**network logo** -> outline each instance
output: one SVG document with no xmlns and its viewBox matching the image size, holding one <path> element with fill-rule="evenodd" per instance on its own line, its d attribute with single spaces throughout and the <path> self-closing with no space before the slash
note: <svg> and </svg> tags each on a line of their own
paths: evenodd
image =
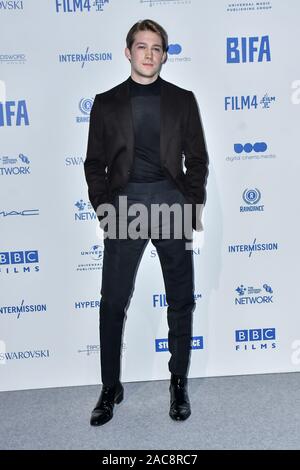
<svg viewBox="0 0 300 470">
<path fill-rule="evenodd" d="M 90 114 L 92 107 L 93 103 L 93 99 L 87 98 L 82 98 L 79 103 L 79 109 L 82 114 L 81 116 L 77 116 L 76 118 L 76 122 L 79 123 L 83 123 L 81 122 L 87 123 L 89 122 Z"/>
<path fill-rule="evenodd" d="M 85 250 L 81 251 L 81 256 L 84 260 L 88 257 L 89 262 L 80 262 L 77 267 L 75 271 L 82 271 L 86 272 L 89 271 L 89 272 L 101 269 L 103 264 L 103 253 L 104 249 L 102 245 L 93 245 L 89 250 Z"/>
<path fill-rule="evenodd" d="M 27 60 L 25 54 L 15 53 L 17 54 L 0 54 L 0 64 L 13 65 L 21 65 L 25 64 Z"/>
<path fill-rule="evenodd" d="M 110 52 L 89 52 L 89 45 L 86 49 L 85 53 L 71 53 L 59 54 L 59 62 L 62 63 L 81 63 L 81 68 L 83 68 L 86 62 L 97 62 L 102 61 L 100 62 L 112 61 L 112 53 Z"/>
<path fill-rule="evenodd" d="M 26 100 L 21 100 L 17 101 L 10 101 L 0 102 L 0 128 L 5 126 L 9 127 L 14 126 L 29 126 L 29 119 L 27 107 Z"/>
<path fill-rule="evenodd" d="M 87 12 L 87 13 L 95 11 L 100 12 L 104 11 L 105 4 L 109 4 L 109 0 L 55 0 L 56 12 L 59 13 L 80 13 Z"/>
<path fill-rule="evenodd" d="M 32 271 L 39 272 L 39 265 L 38 267 L 39 260 L 39 255 L 37 250 L 33 250 L 29 251 L 22 251 L 4 252 L 0 252 L 0 274 L 3 273 L 11 274 L 12 273 L 21 273 L 19 272 L 27 273 Z"/>
<path fill-rule="evenodd" d="M 230 254 L 243 253 L 247 253 L 249 258 L 251 257 L 252 253 L 259 252 L 264 252 L 277 251 L 278 249 L 278 243 L 274 242 L 256 243 L 256 238 L 255 238 L 252 244 L 233 245 L 229 245 L 228 247 L 228 251 Z"/>
<path fill-rule="evenodd" d="M 47 305 L 45 304 L 26 304 L 24 300 L 24 298 L 19 305 L 0 306 L 0 315 L 2 315 L 6 317 L 10 316 L 19 319 L 21 315 L 21 313 L 23 317 L 23 314 L 47 312 Z"/>
<path fill-rule="evenodd" d="M 75 214 L 75 221 L 79 221 L 96 220 L 97 218 L 96 214 L 93 209 L 90 202 L 84 202 L 82 198 L 73 205 L 77 208 L 77 212 Z"/>
<path fill-rule="evenodd" d="M 0 352 L 0 362 L 4 362 L 10 360 L 15 360 L 36 359 L 45 359 L 50 357 L 50 353 L 49 349 L 44 349 L 46 350 L 30 350 L 22 351 L 4 352 Z"/>
<path fill-rule="evenodd" d="M 253 329 L 235 330 L 235 351 L 248 351 L 259 350 L 276 349 L 276 332 L 275 328 L 264 328 L 260 329 Z"/>
<path fill-rule="evenodd" d="M 23 10 L 23 2 L 22 0 L 16 1 L 9 0 L 7 1 L 2 1 L 4 0 L 0 1 L 0 11 L 11 10 Z"/>
<path fill-rule="evenodd" d="M 30 166 L 29 168 L 30 163 L 29 158 L 23 154 L 19 154 L 18 158 L 15 158 L 7 156 L 0 156 L 0 176 L 25 175 L 30 174 Z"/>
<path fill-rule="evenodd" d="M 168 345 L 168 341 L 167 337 L 162 339 L 155 339 L 155 351 L 158 352 L 165 352 L 169 351 Z M 204 349 L 204 343 L 203 336 L 196 336 L 191 338 L 191 349 Z"/>
<path fill-rule="evenodd" d="M 225 111 L 233 111 L 250 110 L 257 109 L 260 104 L 260 109 L 270 109 L 271 103 L 275 102 L 275 96 L 270 96 L 266 93 L 260 98 L 256 95 L 252 95 L 230 96 L 225 97 L 224 107 Z"/>
<path fill-rule="evenodd" d="M 243 193 L 242 197 L 247 206 L 240 206 L 240 212 L 255 212 L 260 211 L 260 212 L 264 211 L 264 205 L 258 205 L 258 204 L 261 199 L 261 193 L 258 188 L 253 188 L 251 189 L 245 189 Z"/>
<path fill-rule="evenodd" d="M 271 56 L 269 36 L 261 36 L 261 38 L 257 36 L 245 37 L 231 37 L 227 38 L 226 43 L 226 48 L 227 52 L 226 59 L 227 63 L 266 62 L 271 62 Z"/>
<path fill-rule="evenodd" d="M 153 294 L 152 297 L 152 306 L 155 308 L 163 308 L 168 307 L 167 301 L 166 298 L 166 294 Z M 199 294 L 194 294 L 194 300 L 196 301 L 201 298 L 202 298 L 202 294 L 198 293 Z"/>
<path fill-rule="evenodd" d="M 25 217 L 39 215 L 39 209 L 26 209 L 28 210 L 14 211 L 16 210 L 10 211 L 1 211 L 0 209 L 0 217 L 7 218 L 5 217 L 14 216 L 21 216 Z"/>
<path fill-rule="evenodd" d="M 242 284 L 235 289 L 239 297 L 235 297 L 235 305 L 246 305 L 265 304 L 269 304 L 273 303 L 273 290 L 271 286 L 265 283 L 262 287 L 256 287 L 250 286 L 246 287 Z"/>
</svg>

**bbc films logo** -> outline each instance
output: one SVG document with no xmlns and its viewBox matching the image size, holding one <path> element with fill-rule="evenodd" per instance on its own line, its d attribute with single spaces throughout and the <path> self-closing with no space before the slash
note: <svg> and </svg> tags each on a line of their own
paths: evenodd
<svg viewBox="0 0 300 470">
<path fill-rule="evenodd" d="M 276 332 L 275 328 L 262 328 L 258 329 L 253 329 L 235 330 L 235 351 L 256 351 L 271 350 L 276 348 Z"/>
<path fill-rule="evenodd" d="M 163 338 L 161 339 L 155 339 L 155 351 L 158 352 L 165 352 L 169 351 L 168 343 L 168 339 L 167 338 Z M 191 338 L 191 348 L 192 350 L 197 349 L 202 350 L 200 349 L 204 349 L 204 343 L 203 336 L 196 336 Z"/>
<path fill-rule="evenodd" d="M 76 117 L 76 122 L 79 123 L 88 123 L 90 119 L 90 114 L 92 107 L 93 103 L 93 99 L 87 98 L 82 98 L 80 101 L 78 106 L 81 113 L 81 115 Z"/>
<path fill-rule="evenodd" d="M 272 5 L 271 1 L 249 1 L 245 2 L 229 2 L 226 7 L 227 14 L 228 13 L 248 13 L 252 12 L 261 13 L 268 11 L 272 9 Z"/>
<path fill-rule="evenodd" d="M 269 36 L 267 35 L 261 37 L 257 36 L 241 37 L 228 37 L 226 40 L 226 62 L 229 64 L 245 63 L 262 62 L 271 62 L 271 53 Z"/>
<path fill-rule="evenodd" d="M 31 172 L 30 166 L 30 162 L 29 157 L 21 153 L 17 157 L 5 156 L 0 156 L 0 176 L 13 176 L 17 175 L 20 176 L 29 175 Z"/>
<path fill-rule="evenodd" d="M 233 154 L 226 157 L 226 161 L 230 162 L 251 161 L 261 161 L 272 160 L 276 158 L 276 154 L 271 153 L 267 152 L 268 148 L 268 144 L 263 141 L 258 142 L 244 142 L 246 143 L 238 142 L 234 143 L 233 148 Z"/>
<path fill-rule="evenodd" d="M 269 304 L 273 303 L 273 291 L 272 287 L 268 284 L 264 283 L 261 287 L 247 286 L 247 287 L 242 284 L 238 286 L 235 290 L 238 295 L 234 300 L 235 305 L 248 305 L 265 304 Z"/>
<path fill-rule="evenodd" d="M 20 251 L 4 252 L 0 252 L 0 274 L 21 274 L 19 273 L 27 274 L 33 272 L 39 272 L 39 255 L 37 250 L 33 250 L 29 251 Z"/>
<path fill-rule="evenodd" d="M 257 188 L 255 188 L 249 189 L 248 188 L 243 191 L 242 197 L 243 201 L 248 205 L 244 206 L 240 206 L 240 212 L 247 213 L 257 212 L 261 212 L 264 211 L 264 205 L 258 204 L 261 200 L 261 191 Z"/>
<path fill-rule="evenodd" d="M 278 242 L 272 242 L 256 243 L 256 238 L 255 238 L 252 244 L 241 244 L 229 245 L 228 248 L 228 252 L 231 254 L 242 254 L 246 253 L 250 259 L 253 253 L 267 253 L 275 251 L 279 250 L 278 249 Z"/>
<path fill-rule="evenodd" d="M 106 6 L 109 4 L 110 0 L 55 0 L 55 5 L 56 13 L 78 13 L 103 12 Z"/>
</svg>

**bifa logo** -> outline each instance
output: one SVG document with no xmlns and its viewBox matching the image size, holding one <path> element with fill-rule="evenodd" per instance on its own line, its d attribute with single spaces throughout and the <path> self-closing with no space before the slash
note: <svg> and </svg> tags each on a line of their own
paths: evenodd
<svg viewBox="0 0 300 470">
<path fill-rule="evenodd" d="M 226 44 L 227 48 L 227 63 L 243 63 L 250 62 L 248 63 L 257 62 L 271 62 L 271 54 L 269 36 L 265 35 L 260 38 L 258 36 L 252 37 L 231 37 L 227 38 Z"/>
<path fill-rule="evenodd" d="M 0 1 L 0 11 L 3 10 L 23 10 L 23 1 L 19 0 L 20 1 L 13 1 L 9 0 L 7 1 Z"/>
<path fill-rule="evenodd" d="M 39 260 L 39 255 L 37 250 L 33 250 L 29 251 L 24 251 L 4 252 L 0 252 L 0 273 L 8 273 L 6 274 L 14 273 L 18 273 L 22 272 L 25 273 L 33 271 L 38 272 L 40 267 L 38 266 Z"/>
<path fill-rule="evenodd" d="M 168 339 L 164 338 L 165 339 L 156 339 L 155 342 L 155 348 L 156 352 L 164 352 L 169 351 L 168 344 Z M 204 345 L 203 336 L 196 336 L 191 338 L 191 349 L 204 349 Z"/>
<path fill-rule="evenodd" d="M 235 349 L 236 351 L 247 350 L 259 350 L 276 349 L 276 332 L 275 328 L 265 328 L 261 329 L 257 329 L 235 330 L 235 343 L 236 341 Z"/>
<path fill-rule="evenodd" d="M 74 204 L 77 209 L 77 213 L 75 213 L 75 221 L 79 221 L 77 220 L 83 221 L 92 220 L 96 220 L 97 217 L 95 212 L 94 212 L 90 202 L 85 202 L 81 199 Z"/>
<path fill-rule="evenodd" d="M 19 101 L 9 101 L 3 102 L 5 103 L 0 102 L 0 126 L 2 127 L 6 126 L 10 127 L 14 125 L 17 126 L 22 126 L 20 125 L 29 126 L 29 118 L 25 99 Z"/>
</svg>

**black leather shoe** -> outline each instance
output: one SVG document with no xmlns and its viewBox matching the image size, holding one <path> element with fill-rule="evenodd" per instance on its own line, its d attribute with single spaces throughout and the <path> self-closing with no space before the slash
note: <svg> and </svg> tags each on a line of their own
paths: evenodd
<svg viewBox="0 0 300 470">
<path fill-rule="evenodd" d="M 190 404 L 187 389 L 187 379 L 188 378 L 172 374 L 171 377 L 170 388 L 170 410 L 169 414 L 172 419 L 177 421 L 181 421 L 185 420 L 190 416 L 191 412 Z"/>
<path fill-rule="evenodd" d="M 90 423 L 93 426 L 100 426 L 106 423 L 111 420 L 113 416 L 113 412 L 114 404 L 118 404 L 123 400 L 124 392 L 123 385 L 119 382 L 116 386 L 112 387 L 103 386 L 100 397 L 95 407 L 92 412 Z"/>
</svg>

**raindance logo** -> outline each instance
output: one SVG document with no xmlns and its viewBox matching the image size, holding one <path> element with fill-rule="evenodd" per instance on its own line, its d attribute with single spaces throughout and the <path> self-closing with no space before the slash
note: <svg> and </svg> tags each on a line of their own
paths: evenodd
<svg viewBox="0 0 300 470">
<path fill-rule="evenodd" d="M 273 292 L 272 287 L 265 283 L 261 288 L 256 288 L 252 286 L 246 287 L 242 284 L 236 289 L 235 289 L 239 296 L 235 298 L 235 305 L 247 305 L 273 303 Z"/>
<path fill-rule="evenodd" d="M 30 173 L 30 168 L 29 166 L 30 162 L 27 156 L 23 155 L 24 154 L 19 154 L 18 158 L 13 158 L 8 156 L 4 156 L 0 157 L 0 176 L 23 175 L 31 174 Z"/>
<path fill-rule="evenodd" d="M 278 249 L 278 243 L 276 242 L 256 243 L 256 238 L 255 238 L 252 244 L 244 245 L 229 245 L 228 247 L 228 251 L 230 254 L 235 253 L 246 253 L 248 254 L 250 259 L 253 252 L 277 251 Z"/>
<path fill-rule="evenodd" d="M 112 53 L 110 52 L 103 52 L 89 53 L 89 45 L 86 49 L 85 53 L 75 53 L 59 54 L 59 62 L 62 63 L 81 63 L 81 68 L 83 68 L 86 62 L 97 62 L 102 61 L 100 62 L 112 61 Z"/>
<path fill-rule="evenodd" d="M 102 269 L 103 259 L 103 251 L 104 249 L 102 245 L 93 245 L 89 250 L 85 251 L 81 251 L 81 256 L 85 258 L 89 258 L 92 262 L 86 263 L 82 263 L 78 264 L 76 271 L 93 271 Z"/>
<path fill-rule="evenodd" d="M 260 104 L 260 109 L 270 109 L 270 104 L 275 102 L 275 96 L 270 96 L 266 92 L 261 98 L 256 95 L 227 96 L 224 99 L 224 107 L 225 111 L 236 111 L 257 109 Z"/>
<path fill-rule="evenodd" d="M 276 340 L 276 332 L 275 328 L 262 328 L 264 329 L 235 330 L 235 343 L 236 341 L 235 350 L 237 351 L 260 350 L 275 349 L 276 347 L 275 338 Z"/>
<path fill-rule="evenodd" d="M 240 212 L 255 212 L 260 211 L 260 212 L 264 211 L 264 205 L 258 205 L 259 200 L 260 202 L 261 196 L 261 192 L 256 188 L 254 189 L 246 189 L 243 193 L 243 199 L 247 205 L 248 206 L 240 206 Z"/>
<path fill-rule="evenodd" d="M 90 114 L 92 107 L 93 103 L 93 99 L 87 98 L 82 98 L 79 103 L 79 109 L 82 114 L 82 116 L 77 116 L 76 118 L 76 122 L 79 123 L 83 123 L 81 122 L 87 123 L 89 122 Z"/>
</svg>

